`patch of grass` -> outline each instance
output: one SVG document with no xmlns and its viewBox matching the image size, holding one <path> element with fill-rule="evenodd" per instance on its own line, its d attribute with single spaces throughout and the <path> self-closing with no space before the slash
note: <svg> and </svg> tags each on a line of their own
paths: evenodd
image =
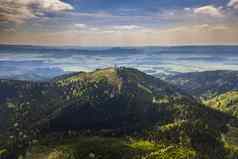
<svg viewBox="0 0 238 159">
<path fill-rule="evenodd" d="M 129 148 L 130 147 L 137 150 L 142 151 L 146 151 L 144 152 L 149 151 L 153 151 L 157 150 L 160 146 L 154 143 L 144 140 L 135 140 L 135 141 L 129 144 Z"/>
<path fill-rule="evenodd" d="M 0 158 L 4 158 L 8 153 L 8 150 L 6 149 L 0 149 Z"/>
<path fill-rule="evenodd" d="M 132 148 L 140 152 L 145 152 L 145 155 L 141 158 L 146 159 L 192 159 L 196 158 L 197 154 L 196 151 L 190 148 L 188 148 L 176 145 L 167 145 L 163 143 L 155 143 L 145 140 L 136 140 L 130 144 L 128 145 Z"/>
</svg>

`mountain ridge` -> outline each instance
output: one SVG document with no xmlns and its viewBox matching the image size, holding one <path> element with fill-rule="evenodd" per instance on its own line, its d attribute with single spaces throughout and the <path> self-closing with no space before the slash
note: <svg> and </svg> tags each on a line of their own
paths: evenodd
<svg viewBox="0 0 238 159">
<path fill-rule="evenodd" d="M 168 76 L 165 80 L 172 84 L 176 85 L 179 88 L 189 93 L 195 97 L 198 98 L 204 98 L 206 99 L 211 98 L 217 95 L 227 92 L 227 91 L 238 90 L 238 86 L 237 82 L 238 80 L 238 71 L 226 70 L 218 70 L 216 71 L 195 72 L 187 73 L 181 73 L 176 75 Z"/>
</svg>

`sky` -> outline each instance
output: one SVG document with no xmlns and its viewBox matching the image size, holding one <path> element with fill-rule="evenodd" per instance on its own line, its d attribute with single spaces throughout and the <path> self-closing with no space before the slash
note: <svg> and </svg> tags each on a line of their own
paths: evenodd
<svg viewBox="0 0 238 159">
<path fill-rule="evenodd" d="M 0 44 L 7 44 L 42 45 L 60 45 L 95 46 L 146 46 L 169 45 L 238 45 L 238 0 L 63 0 L 0 0 Z"/>
</svg>

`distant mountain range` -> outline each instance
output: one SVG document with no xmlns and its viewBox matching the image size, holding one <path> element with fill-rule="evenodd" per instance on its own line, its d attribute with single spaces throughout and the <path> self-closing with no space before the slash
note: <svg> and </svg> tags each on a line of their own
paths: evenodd
<svg viewBox="0 0 238 159">
<path fill-rule="evenodd" d="M 69 72 L 77 72 L 82 71 L 89 72 L 101 68 L 113 67 L 115 65 L 125 67 L 135 68 L 146 73 L 160 78 L 169 75 L 175 75 L 180 73 L 191 72 L 213 71 L 218 69 L 227 70 L 231 69 L 238 70 L 237 60 L 238 58 L 238 46 L 179 46 L 157 47 L 88 47 L 66 46 L 31 46 L 9 45 L 0 45 L 0 79 L 34 80 L 35 81 L 49 80 L 53 78 Z"/>
<path fill-rule="evenodd" d="M 238 90 L 238 71 L 226 71 L 221 70 L 219 71 L 209 71 L 201 72 L 183 73 L 179 73 L 179 74 L 166 77 L 165 80 L 175 85 L 179 88 L 194 96 L 194 97 L 203 98 L 210 98 L 223 93 L 228 92 L 226 91 Z"/>
<path fill-rule="evenodd" d="M 36 68 L 31 70 L 18 71 L 21 73 L 15 73 L 17 72 L 11 73 L 11 71 L 3 70 L 4 74 L 0 74 L 0 79 L 18 80 L 27 81 L 47 81 L 57 76 L 58 76 L 69 73 L 71 72 L 66 72 L 58 68 Z M 17 69 L 16 67 L 15 69 Z M 17 65 L 16 66 L 17 68 Z"/>
</svg>

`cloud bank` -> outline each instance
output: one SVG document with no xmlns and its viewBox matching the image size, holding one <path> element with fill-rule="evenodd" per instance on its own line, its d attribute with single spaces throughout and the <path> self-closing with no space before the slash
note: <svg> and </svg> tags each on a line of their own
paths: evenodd
<svg viewBox="0 0 238 159">
<path fill-rule="evenodd" d="M 233 8 L 238 9 L 238 0 L 232 0 L 228 3 L 228 7 L 232 7 Z"/>
<path fill-rule="evenodd" d="M 200 8 L 195 8 L 194 11 L 195 14 L 206 15 L 214 17 L 222 17 L 224 16 L 221 10 L 221 8 L 216 8 L 215 6 L 211 5 L 205 5 L 207 6 L 198 7 Z"/>
<path fill-rule="evenodd" d="M 0 43 L 15 44 L 31 44 L 54 45 L 83 45 L 87 46 L 116 45 L 148 45 L 189 44 L 238 44 L 238 25 L 237 16 L 238 0 L 214 1 L 204 0 L 193 2 L 184 1 L 178 4 L 171 3 L 173 0 L 167 2 L 152 0 L 156 3 L 149 2 L 142 6 L 141 0 L 135 2 L 131 1 L 115 1 L 95 0 L 65 0 L 0 0 Z M 119 2 L 123 6 L 118 6 Z M 162 5 L 154 5 L 157 3 Z M 137 4 L 140 7 L 136 8 Z"/>
<path fill-rule="evenodd" d="M 73 6 L 67 3 L 63 2 L 59 0 L 0 0 L 0 21 L 8 21 L 17 23 L 21 23 L 25 22 L 25 21 L 33 18 L 42 16 L 46 13 L 51 12 L 56 12 L 54 13 L 65 11 L 73 10 Z"/>
</svg>

